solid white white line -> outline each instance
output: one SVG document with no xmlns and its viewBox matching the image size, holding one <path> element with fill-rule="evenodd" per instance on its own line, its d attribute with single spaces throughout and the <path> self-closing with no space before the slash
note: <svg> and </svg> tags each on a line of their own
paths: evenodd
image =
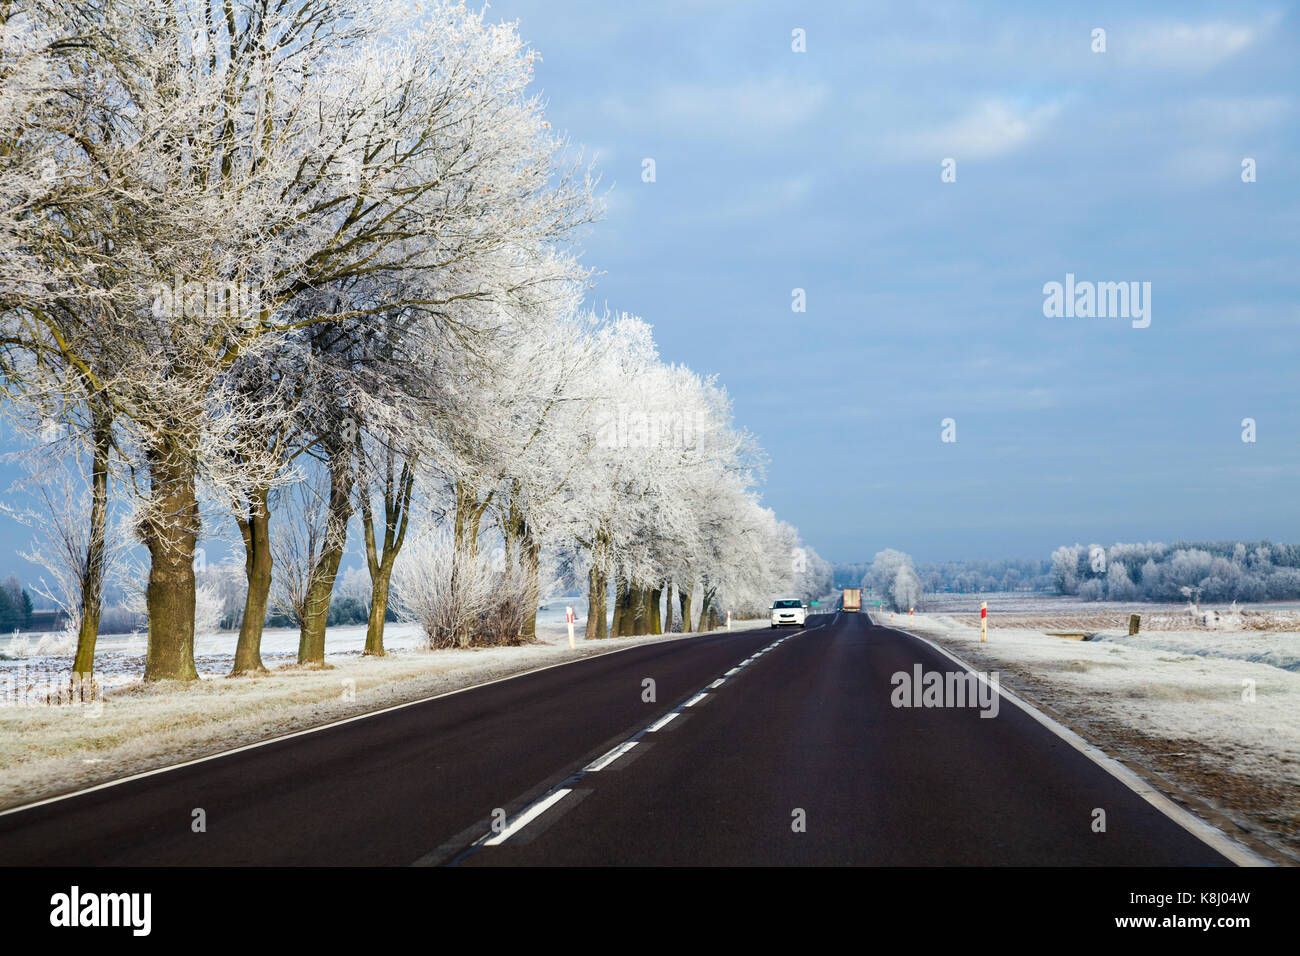
<svg viewBox="0 0 1300 956">
<path fill-rule="evenodd" d="M 684 704 L 685 707 L 690 707 L 704 699 L 709 695 L 707 693 L 701 692 L 689 701 Z"/>
<path fill-rule="evenodd" d="M 677 716 L 680 712 L 676 710 L 670 712 L 647 728 L 646 733 L 656 732 Z"/>
<path fill-rule="evenodd" d="M 1110 774 L 1170 819 L 1239 866 L 1271 866 L 1276 865 L 1249 848 L 1233 840 L 1221 830 L 1172 801 L 1134 771 L 1108 755 L 1076 733 L 1048 716 L 998 683 L 995 689 L 1003 697 Z M 894 628 L 916 640 L 921 641 L 972 673 L 987 686 L 992 686 L 983 673 L 942 646 L 920 635 Z"/>
<path fill-rule="evenodd" d="M 499 833 L 485 841 L 484 845 L 492 846 L 500 844 L 523 828 L 530 822 L 571 792 L 570 788 L 556 791 L 542 800 L 534 804 L 527 809 L 508 826 Z"/>
<path fill-rule="evenodd" d="M 603 769 L 636 746 L 637 741 L 631 740 L 620 744 L 584 768 L 584 772 L 596 772 Z"/>
</svg>

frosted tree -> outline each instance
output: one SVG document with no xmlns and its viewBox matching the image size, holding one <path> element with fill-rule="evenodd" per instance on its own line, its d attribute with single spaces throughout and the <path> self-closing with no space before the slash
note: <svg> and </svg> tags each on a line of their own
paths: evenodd
<svg viewBox="0 0 1300 956">
<path fill-rule="evenodd" d="M 510 25 L 492 26 L 460 6 L 292 1 L 267 8 L 254 0 L 174 2 L 160 19 L 149 2 L 126 0 L 101 32 L 102 75 L 111 77 L 114 111 L 95 146 L 94 164 L 103 186 L 98 207 L 112 266 L 84 280 L 100 310 L 43 311 L 41 329 L 129 426 L 145 485 L 139 532 L 150 553 L 148 678 L 193 678 L 194 549 L 200 530 L 199 485 L 228 487 L 244 480 L 220 445 L 239 432 L 242 405 L 215 397 L 234 362 L 273 350 L 286 332 L 316 324 L 365 319 L 409 307 L 453 323 L 457 303 L 509 293 L 517 281 L 538 282 L 538 270 L 500 270 L 504 253 L 543 262 L 536 252 L 591 217 L 589 183 L 557 165 L 562 145 L 547 133 L 538 102 L 525 94 L 532 58 Z M 384 289 L 383 299 L 353 294 L 365 282 Z M 320 642 L 313 622 L 304 652 L 315 659 Z M 313 596 L 331 583 L 328 556 Z M 438 280 L 377 283 L 429 273 Z M 43 275 L 58 274 L 52 259 L 37 264 Z M 314 623 L 318 599 L 307 610 Z"/>
<path fill-rule="evenodd" d="M 893 611 L 909 611 L 919 603 L 922 595 L 920 581 L 915 571 L 912 559 L 908 554 L 892 549 L 886 549 L 877 553 L 870 568 L 864 578 L 863 585 L 882 595 Z"/>
</svg>

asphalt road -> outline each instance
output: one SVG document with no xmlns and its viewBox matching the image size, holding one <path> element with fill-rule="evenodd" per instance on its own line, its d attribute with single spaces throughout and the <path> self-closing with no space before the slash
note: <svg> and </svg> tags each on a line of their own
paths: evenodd
<svg viewBox="0 0 1300 956">
<path fill-rule="evenodd" d="M 719 632 L 578 661 L 0 817 L 0 865 L 436 865 L 731 864 L 1000 865 L 1224 865 L 1227 860 L 1023 712 L 1003 700 L 996 717 L 981 717 L 979 706 L 895 707 L 893 675 L 957 669 L 930 646 L 854 614 L 810 618 L 806 631 Z M 204 810 L 207 832 L 192 832 L 193 810 Z M 1105 831 L 1096 832 L 1097 810 L 1105 812 Z M 654 681 L 654 701 L 646 701 L 646 678 Z"/>
</svg>

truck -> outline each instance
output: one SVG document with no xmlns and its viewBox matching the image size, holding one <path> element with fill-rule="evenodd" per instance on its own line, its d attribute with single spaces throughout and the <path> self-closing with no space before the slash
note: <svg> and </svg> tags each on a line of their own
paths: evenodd
<svg viewBox="0 0 1300 956">
<path fill-rule="evenodd" d="M 843 590 L 842 605 L 842 610 L 845 612 L 861 613 L 861 588 L 846 588 Z"/>
</svg>

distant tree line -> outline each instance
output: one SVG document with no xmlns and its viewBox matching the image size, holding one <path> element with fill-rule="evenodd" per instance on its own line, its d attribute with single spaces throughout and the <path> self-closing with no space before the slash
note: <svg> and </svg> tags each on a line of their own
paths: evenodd
<svg viewBox="0 0 1300 956">
<path fill-rule="evenodd" d="M 29 629 L 32 621 L 33 607 L 30 595 L 21 585 L 16 577 L 11 575 L 0 588 L 0 633 Z"/>
<path fill-rule="evenodd" d="M 925 593 L 953 592 L 962 593 L 994 592 L 1019 590 L 1050 591 L 1054 586 L 1051 562 L 1045 559 L 973 559 L 957 561 L 925 562 L 915 563 L 914 570 Z M 834 565 L 836 586 L 857 586 L 870 572 L 872 563 L 843 563 Z"/>
<path fill-rule="evenodd" d="M 900 588 L 901 600 L 894 594 L 898 567 L 907 565 L 925 594 L 945 592 L 974 593 L 1025 590 L 1056 593 L 1093 601 L 1178 602 L 1184 600 L 1256 602 L 1300 599 L 1300 545 L 1258 541 L 1217 541 L 1118 543 L 1109 546 L 1076 544 L 1057 548 L 1049 560 L 1021 559 L 947 561 L 912 564 L 910 556 L 891 550 L 879 553 L 874 563 L 838 563 L 833 566 L 835 587 L 872 587 L 876 598 L 896 606 L 907 606 L 915 599 L 910 582 Z"/>
<path fill-rule="evenodd" d="M 1052 585 L 1059 594 L 1076 595 L 1085 600 L 1175 602 L 1190 598 L 1215 602 L 1237 601 L 1244 602 L 1300 599 L 1300 545 L 1275 544 L 1266 540 L 1254 542 L 1233 541 L 1157 543 L 1117 543 L 1107 548 L 1096 544 L 1064 546 L 1053 552 L 1051 564 Z"/>
</svg>

